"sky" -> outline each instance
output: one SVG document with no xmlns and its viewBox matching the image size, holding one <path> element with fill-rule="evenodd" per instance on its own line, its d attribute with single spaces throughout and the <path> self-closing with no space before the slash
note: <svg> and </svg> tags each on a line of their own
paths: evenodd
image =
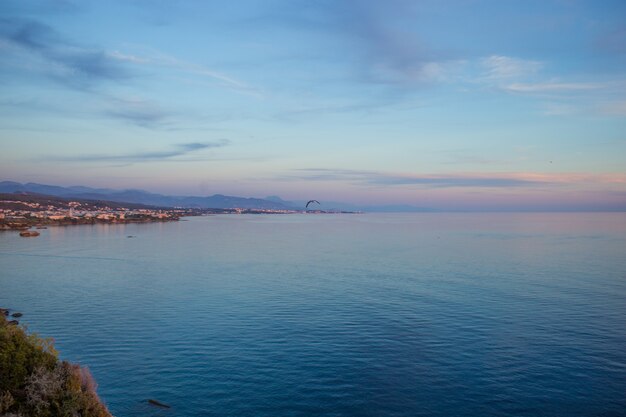
<svg viewBox="0 0 626 417">
<path fill-rule="evenodd" d="M 204 1 L 147 0 L 99 1 L 3 0 L 0 6 L 0 180 L 127 189 L 132 188 L 173 195 L 204 195 L 221 194 L 255 197 L 277 195 L 288 200 L 314 199 L 362 204 L 403 204 L 439 209 L 500 210 L 626 210 L 626 1 L 527 0 L 523 1 L 276 0 Z"/>
</svg>

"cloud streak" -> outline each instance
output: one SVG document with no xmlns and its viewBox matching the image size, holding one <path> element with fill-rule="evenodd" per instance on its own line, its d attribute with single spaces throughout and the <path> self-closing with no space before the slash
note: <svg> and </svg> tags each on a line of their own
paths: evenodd
<svg viewBox="0 0 626 417">
<path fill-rule="evenodd" d="M 538 93 L 561 92 L 590 91 L 605 88 L 605 85 L 598 83 L 565 83 L 553 82 L 551 83 L 513 83 L 504 87 L 504 89 L 511 92 L 524 93 Z"/>
<path fill-rule="evenodd" d="M 86 47 L 66 40 L 54 29 L 50 26 L 37 21 L 20 19 L 5 19 L 0 19 L 0 39 L 8 44 L 28 51 L 47 61 L 51 65 L 44 69 L 53 78 L 65 84 L 82 88 L 95 80 L 106 81 L 117 81 L 131 77 L 130 72 L 116 60 L 112 58 L 102 49 Z"/>
<path fill-rule="evenodd" d="M 210 78 L 226 87 L 244 91 L 253 91 L 253 88 L 229 75 L 155 51 L 145 56 L 121 52 L 117 50 L 109 51 L 101 48 L 85 46 L 67 39 L 51 26 L 38 21 L 19 18 L 1 18 L 0 23 L 0 40 L 13 46 L 30 52 L 53 64 L 51 68 L 46 68 L 53 77 L 67 84 L 87 83 L 96 80 L 118 81 L 127 79 L 137 76 L 131 70 L 131 66 L 153 66 L 174 69 L 201 77 Z"/>
<path fill-rule="evenodd" d="M 66 157 L 52 158 L 58 161 L 67 162 L 85 162 L 89 163 L 94 162 L 119 163 L 132 163 L 151 162 L 167 160 L 171 160 L 185 155 L 203 150 L 219 148 L 229 145 L 231 141 L 225 140 L 220 141 L 199 143 L 201 142 L 184 143 L 176 145 L 173 149 L 168 150 L 152 151 L 137 152 L 125 154 L 92 154 Z M 48 160 L 51 158 L 45 158 Z"/>
<path fill-rule="evenodd" d="M 478 73 L 470 82 L 480 85 L 511 95 L 522 96 L 541 100 L 548 98 L 551 102 L 541 104 L 544 109 L 542 113 L 547 116 L 570 116 L 576 114 L 598 114 L 615 117 L 623 116 L 619 103 L 626 90 L 626 85 L 623 78 L 604 79 L 600 80 L 596 77 L 592 78 L 571 80 L 546 76 L 547 63 L 508 56 L 492 55 L 479 60 Z"/>
<path fill-rule="evenodd" d="M 191 62 L 185 61 L 158 51 L 150 49 L 143 53 L 135 54 L 126 53 L 116 50 L 106 53 L 110 58 L 120 62 L 137 66 L 143 66 L 172 69 L 192 75 L 211 80 L 226 88 L 258 96 L 262 95 L 259 90 L 231 76 Z"/>
<path fill-rule="evenodd" d="M 530 60 L 526 60 L 507 56 L 495 55 L 494 55 L 481 59 L 481 64 L 486 69 L 486 78 L 493 80 L 497 80 L 524 77 L 537 73 L 543 66 L 541 62 Z"/>
<path fill-rule="evenodd" d="M 580 184 L 611 185 L 622 186 L 626 184 L 626 174 L 544 174 L 536 173 L 450 174 L 398 174 L 373 171 L 317 168 L 295 169 L 294 171 L 280 178 L 284 180 L 311 181 L 341 181 L 359 185 L 382 186 L 416 186 L 430 188 L 510 188 L 537 187 Z"/>
<path fill-rule="evenodd" d="M 378 2 L 366 2 L 352 1 L 346 3 L 345 7 L 337 7 L 342 20 L 341 24 L 347 35 L 362 50 L 360 69 L 365 80 L 378 83 L 405 85 L 415 85 L 434 82 L 444 78 L 449 63 L 441 57 L 441 53 L 433 50 L 411 31 L 398 29 L 399 25 L 390 25 L 389 22 L 401 22 L 410 17 L 415 15 L 415 5 L 407 1 L 395 1 L 392 6 Z"/>
<path fill-rule="evenodd" d="M 125 121 L 142 127 L 151 128 L 157 127 L 163 124 L 171 114 L 163 109 L 158 105 L 149 101 L 137 99 L 124 100 L 122 99 L 115 99 L 111 108 L 103 113 L 107 116 Z"/>
<path fill-rule="evenodd" d="M 446 75 L 450 65 L 456 62 L 447 55 L 434 49 L 419 36 L 412 23 L 418 14 L 419 3 L 405 0 L 396 0 L 385 2 L 366 0 L 347 0 L 338 2 L 334 1 L 312 2 L 291 2 L 286 8 L 282 4 L 280 9 L 266 17 L 273 27 L 277 24 L 323 33 L 325 37 L 331 32 L 335 37 L 336 41 L 349 50 L 348 54 L 333 58 L 348 63 L 357 81 L 363 83 L 393 87 L 414 87 L 439 81 Z"/>
<path fill-rule="evenodd" d="M 395 186 L 412 185 L 436 188 L 461 187 L 483 187 L 492 188 L 533 186 L 550 184 L 550 182 L 542 179 L 531 179 L 512 176 L 464 175 L 405 175 L 385 173 L 372 171 L 312 168 L 308 169 L 299 169 L 285 178 L 289 179 L 321 181 L 346 181 L 363 185 L 378 185 Z"/>
</svg>

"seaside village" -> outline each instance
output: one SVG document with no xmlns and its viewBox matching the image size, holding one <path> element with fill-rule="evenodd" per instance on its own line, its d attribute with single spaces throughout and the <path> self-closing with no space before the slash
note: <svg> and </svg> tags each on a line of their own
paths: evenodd
<svg viewBox="0 0 626 417">
<path fill-rule="evenodd" d="M 40 234 L 30 228 L 43 229 L 54 224 L 60 226 L 82 224 L 115 223 L 134 223 L 175 221 L 184 216 L 194 216 L 212 214 L 286 214 L 302 212 L 297 210 L 286 209 L 228 208 L 169 208 L 135 207 L 122 207 L 125 203 L 119 203 L 99 201 L 73 201 L 56 199 L 44 196 L 23 195 L 19 197 L 4 194 L 0 196 L 0 230 L 18 230 L 23 237 L 37 236 Z M 332 213 L 336 211 L 307 210 L 306 213 Z"/>
<path fill-rule="evenodd" d="M 3 200 L 0 209 L 0 229 L 7 230 L 19 230 L 26 231 L 32 227 L 44 228 L 49 225 L 91 224 L 100 223 L 122 223 L 178 220 L 180 216 L 187 214 L 187 209 L 174 209 L 168 210 L 160 209 L 138 208 L 133 209 L 122 207 L 97 206 L 89 203 L 83 203 L 76 201 L 64 202 L 58 205 L 53 202 L 44 202 Z M 36 236 L 38 232 L 29 232 L 23 235 Z"/>
</svg>

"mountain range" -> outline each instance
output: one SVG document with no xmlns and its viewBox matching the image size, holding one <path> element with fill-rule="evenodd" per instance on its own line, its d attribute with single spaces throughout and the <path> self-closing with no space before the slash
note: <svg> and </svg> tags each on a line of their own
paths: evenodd
<svg viewBox="0 0 626 417">
<path fill-rule="evenodd" d="M 104 188 L 94 188 L 82 186 L 71 186 L 67 187 L 34 183 L 22 183 L 10 181 L 0 181 L 0 193 L 34 193 L 59 197 L 132 203 L 165 207 L 206 208 L 230 208 L 267 209 L 282 209 L 303 210 L 306 202 L 292 201 L 286 201 L 277 196 L 270 196 L 263 199 L 232 196 L 217 194 L 210 196 L 173 196 L 154 193 L 135 189 L 119 190 Z M 370 206 L 363 206 L 338 202 L 323 202 L 319 208 L 326 210 L 364 211 L 373 212 L 422 212 L 435 210 L 404 205 Z"/>
<path fill-rule="evenodd" d="M 261 199 L 236 197 L 216 194 L 212 196 L 203 197 L 193 196 L 171 196 L 153 193 L 141 190 L 119 190 L 78 186 L 65 187 L 33 183 L 24 184 L 10 181 L 2 181 L 0 185 L 0 192 L 7 193 L 34 193 L 67 198 L 71 198 L 97 200 L 97 199 L 118 202 L 134 203 L 164 207 L 211 208 L 231 208 L 235 207 L 244 208 L 269 209 L 290 209 L 295 208 L 278 202 Z"/>
</svg>

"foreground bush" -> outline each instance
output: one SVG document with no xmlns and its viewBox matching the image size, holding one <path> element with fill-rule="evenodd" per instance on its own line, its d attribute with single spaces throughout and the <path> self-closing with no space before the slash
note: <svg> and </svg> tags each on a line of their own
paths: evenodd
<svg viewBox="0 0 626 417">
<path fill-rule="evenodd" d="M 51 340 L 39 338 L 35 335 L 28 335 L 24 329 L 15 325 L 10 325 L 3 316 L 0 320 L 0 417 L 112 417 L 96 394 L 96 384 L 87 368 L 64 361 L 59 361 Z"/>
</svg>

